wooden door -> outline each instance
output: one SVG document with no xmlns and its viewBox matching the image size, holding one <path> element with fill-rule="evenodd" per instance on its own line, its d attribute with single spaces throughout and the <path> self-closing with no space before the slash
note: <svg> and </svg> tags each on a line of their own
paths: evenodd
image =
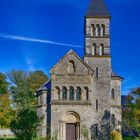
<svg viewBox="0 0 140 140">
<path fill-rule="evenodd" d="M 66 140 L 76 140 L 76 124 L 66 124 Z"/>
</svg>

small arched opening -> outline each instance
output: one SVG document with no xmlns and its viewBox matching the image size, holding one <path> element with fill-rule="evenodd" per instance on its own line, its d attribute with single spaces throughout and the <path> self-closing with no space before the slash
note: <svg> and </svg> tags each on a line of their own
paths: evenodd
<svg viewBox="0 0 140 140">
<path fill-rule="evenodd" d="M 73 74 L 75 71 L 75 62 L 72 60 L 71 59 L 68 63 L 68 67 L 67 70 L 69 74 Z"/>
<path fill-rule="evenodd" d="M 114 87 L 111 91 L 111 98 L 114 99 L 115 99 L 115 91 Z"/>
<path fill-rule="evenodd" d="M 102 42 L 99 47 L 99 54 L 100 56 L 104 55 L 104 44 Z"/>
<path fill-rule="evenodd" d="M 55 94 L 58 100 L 60 100 L 60 89 L 57 85 L 55 88 Z"/>
<path fill-rule="evenodd" d="M 76 100 L 81 100 L 82 93 L 81 92 L 81 87 L 77 87 L 77 88 Z"/>
<path fill-rule="evenodd" d="M 69 96 L 70 100 L 74 100 L 74 94 L 75 96 L 74 91 L 74 87 L 70 87 L 70 98 Z"/>
<path fill-rule="evenodd" d="M 62 89 L 62 98 L 63 100 L 67 100 L 67 89 L 68 88 L 64 87 Z"/>
<path fill-rule="evenodd" d="M 94 42 L 92 45 L 92 55 L 96 55 L 97 53 L 97 46 Z"/>
</svg>

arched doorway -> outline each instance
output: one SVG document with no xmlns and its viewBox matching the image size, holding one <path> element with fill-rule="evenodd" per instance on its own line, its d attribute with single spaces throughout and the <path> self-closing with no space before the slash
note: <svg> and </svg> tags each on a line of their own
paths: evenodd
<svg viewBox="0 0 140 140">
<path fill-rule="evenodd" d="M 66 113 L 65 113 L 62 119 L 63 125 L 64 126 L 63 130 L 61 130 L 64 135 L 63 139 L 66 140 L 79 140 L 80 138 L 80 118 L 78 114 L 74 112 L 68 112 Z"/>
</svg>

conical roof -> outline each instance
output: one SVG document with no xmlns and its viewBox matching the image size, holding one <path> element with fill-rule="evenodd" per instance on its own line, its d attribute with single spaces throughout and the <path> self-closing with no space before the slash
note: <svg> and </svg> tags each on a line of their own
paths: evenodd
<svg viewBox="0 0 140 140">
<path fill-rule="evenodd" d="M 107 7 L 104 0 L 91 0 L 91 2 L 87 11 L 86 16 L 87 17 L 100 17 L 103 18 L 101 17 L 110 18 L 111 17 Z"/>
</svg>

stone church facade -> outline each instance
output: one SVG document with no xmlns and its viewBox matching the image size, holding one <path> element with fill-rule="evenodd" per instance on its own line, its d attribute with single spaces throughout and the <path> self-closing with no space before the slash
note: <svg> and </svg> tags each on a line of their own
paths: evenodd
<svg viewBox="0 0 140 140">
<path fill-rule="evenodd" d="M 51 135 L 51 137 L 57 137 L 58 140 L 84 140 L 84 132 L 88 133 L 88 139 L 106 140 L 110 140 L 110 132 L 113 130 L 121 130 L 121 110 L 122 112 L 121 103 L 121 86 L 122 78 L 116 74 L 112 70 L 110 48 L 110 19 L 111 17 L 105 4 L 103 0 L 92 0 L 85 16 L 85 40 L 84 55 L 84 59 L 81 59 L 72 49 L 50 70 L 51 76 L 50 80 L 44 84 L 41 88 L 37 90 L 38 104 L 38 116 L 44 116 L 43 121 L 38 129 L 38 136 L 45 137 Z"/>
</svg>

